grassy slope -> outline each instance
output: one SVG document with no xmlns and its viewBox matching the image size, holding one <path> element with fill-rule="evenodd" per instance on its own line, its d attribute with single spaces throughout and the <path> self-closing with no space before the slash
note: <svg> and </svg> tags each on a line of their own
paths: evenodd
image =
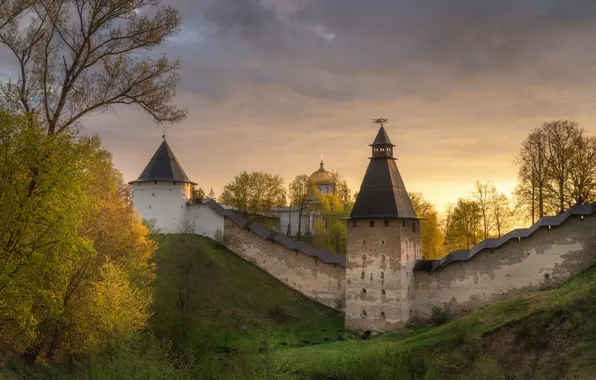
<svg viewBox="0 0 596 380">
<path fill-rule="evenodd" d="M 596 378 L 596 305 L 596 269 L 591 269 L 578 276 L 561 288 L 533 293 L 496 304 L 468 316 L 428 331 L 417 329 L 407 334 L 389 334 L 366 341 L 340 342 L 286 350 L 279 354 L 296 378 L 343 379 L 381 379 L 385 378 L 452 379 L 466 378 L 525 379 Z"/>
<path fill-rule="evenodd" d="M 180 276 L 180 269 L 176 270 L 176 264 L 185 263 L 179 260 L 181 254 L 190 254 L 193 267 L 191 273 L 192 291 L 190 301 L 191 318 L 189 322 L 191 333 L 216 335 L 217 344 L 233 345 L 242 341 L 250 341 L 252 335 L 268 326 L 273 326 L 286 333 L 289 345 L 313 344 L 336 340 L 343 336 L 343 315 L 308 298 L 285 285 L 256 266 L 244 260 L 224 247 L 210 239 L 194 235 L 190 237 L 190 244 L 182 242 L 179 235 L 161 235 L 156 237 L 159 247 L 156 257 L 157 271 L 156 312 L 156 325 L 180 319 L 176 309 L 177 305 L 178 291 L 175 284 Z"/>
</svg>

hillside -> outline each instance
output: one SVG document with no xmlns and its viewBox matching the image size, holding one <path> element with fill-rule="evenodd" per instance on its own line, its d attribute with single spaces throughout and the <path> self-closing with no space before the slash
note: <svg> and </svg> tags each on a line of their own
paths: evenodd
<svg viewBox="0 0 596 380">
<path fill-rule="evenodd" d="M 285 285 L 256 266 L 244 260 L 220 244 L 210 239 L 195 235 L 160 235 L 155 238 L 159 247 L 156 256 L 156 294 L 154 326 L 158 334 L 165 334 L 176 342 L 179 334 L 186 334 L 187 341 L 196 346 L 204 347 L 206 339 L 219 346 L 236 346 L 251 340 L 250 336 L 265 329 L 274 329 L 283 335 L 287 345 L 306 345 L 338 340 L 343 337 L 343 315 L 308 298 Z M 185 324 L 189 329 L 185 332 L 180 326 Z"/>
<path fill-rule="evenodd" d="M 340 342 L 287 350 L 279 353 L 279 360 L 286 362 L 292 378 L 337 379 L 513 379 L 596 379 L 596 305 L 596 269 L 593 268 L 578 276 L 561 288 L 533 293 L 496 304 L 468 316 L 428 331 L 418 328 L 407 334 L 388 334 L 366 341 Z"/>
</svg>

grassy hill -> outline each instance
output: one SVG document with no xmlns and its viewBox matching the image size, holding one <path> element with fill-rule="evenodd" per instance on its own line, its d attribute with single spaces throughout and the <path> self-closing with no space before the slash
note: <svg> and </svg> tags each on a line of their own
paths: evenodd
<svg viewBox="0 0 596 380">
<path fill-rule="evenodd" d="M 560 288 L 510 299 L 441 326 L 410 326 L 407 332 L 380 335 L 364 341 L 343 330 L 343 315 L 303 296 L 212 240 L 193 235 L 161 235 L 156 237 L 160 248 L 155 260 L 157 274 L 155 312 L 150 331 L 161 340 L 139 336 L 121 345 L 96 354 L 77 372 L 71 374 L 46 366 L 41 367 L 13 361 L 8 371 L 0 372 L 0 379 L 190 379 L 201 378 L 226 379 L 388 379 L 411 380 L 457 379 L 596 379 L 596 297 L 596 268 L 590 269 Z M 172 341 L 174 349 L 167 348 L 166 341 Z M 187 360 L 189 352 L 195 359 Z"/>
<path fill-rule="evenodd" d="M 590 269 L 572 280 L 561 288 L 533 293 L 496 304 L 468 316 L 429 330 L 418 328 L 406 334 L 388 334 L 366 341 L 341 342 L 287 350 L 278 353 L 279 359 L 287 363 L 288 373 L 293 378 L 330 379 L 498 379 L 596 379 L 596 281 L 596 269 Z"/>
<path fill-rule="evenodd" d="M 218 346 L 236 347 L 252 340 L 252 336 L 265 330 L 276 330 L 288 346 L 306 345 L 338 340 L 344 338 L 343 315 L 308 298 L 287 286 L 258 267 L 246 261 L 213 240 L 195 235 L 160 235 L 156 237 L 159 247 L 156 257 L 156 294 L 154 326 L 159 334 L 163 334 L 176 341 L 183 332 L 181 326 L 184 322 L 187 327 L 187 341 L 196 346 L 204 346 L 205 340 L 209 340 Z M 181 298 L 187 300 L 186 305 L 182 305 Z"/>
</svg>

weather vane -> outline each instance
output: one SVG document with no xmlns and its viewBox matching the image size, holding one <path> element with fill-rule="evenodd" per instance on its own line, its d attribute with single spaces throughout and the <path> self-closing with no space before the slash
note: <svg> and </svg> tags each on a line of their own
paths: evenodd
<svg viewBox="0 0 596 380">
<path fill-rule="evenodd" d="M 162 129 L 163 131 L 162 138 L 165 142 L 167 134 L 167 129 L 173 127 L 173 125 L 168 126 L 164 125 L 157 125 L 158 129 Z"/>
<path fill-rule="evenodd" d="M 381 124 L 381 126 L 382 128 L 384 123 L 388 123 L 388 119 L 386 118 L 380 117 L 382 118 L 373 118 L 373 124 Z"/>
</svg>

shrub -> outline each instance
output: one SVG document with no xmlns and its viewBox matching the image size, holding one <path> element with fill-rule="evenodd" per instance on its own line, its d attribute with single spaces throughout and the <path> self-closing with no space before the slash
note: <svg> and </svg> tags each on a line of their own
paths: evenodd
<svg viewBox="0 0 596 380">
<path fill-rule="evenodd" d="M 448 310 L 449 309 L 442 309 L 436 306 L 432 308 L 431 322 L 432 321 L 434 325 L 441 325 L 447 323 L 451 318 L 451 316 Z"/>
</svg>

